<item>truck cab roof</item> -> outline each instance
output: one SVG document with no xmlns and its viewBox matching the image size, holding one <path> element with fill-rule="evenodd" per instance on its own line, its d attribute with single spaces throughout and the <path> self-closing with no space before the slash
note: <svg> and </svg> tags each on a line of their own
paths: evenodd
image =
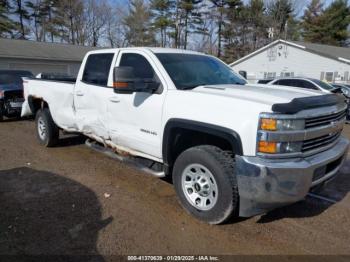
<svg viewBox="0 0 350 262">
<path fill-rule="evenodd" d="M 124 48 L 112 48 L 104 49 L 89 51 L 88 54 L 99 53 L 104 53 L 107 51 L 113 52 L 122 51 L 131 51 L 135 50 L 144 51 L 149 51 L 153 53 L 174 53 L 189 54 L 206 55 L 204 54 L 196 51 L 180 49 L 171 48 L 151 47 L 126 47 Z"/>
</svg>

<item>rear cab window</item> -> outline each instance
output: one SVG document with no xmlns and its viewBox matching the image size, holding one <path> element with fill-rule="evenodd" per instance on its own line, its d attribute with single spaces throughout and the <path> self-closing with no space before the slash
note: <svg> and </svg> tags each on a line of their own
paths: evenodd
<svg viewBox="0 0 350 262">
<path fill-rule="evenodd" d="M 107 86 L 109 74 L 112 62 L 114 55 L 114 53 L 102 53 L 100 54 L 90 54 L 87 59 L 84 70 L 83 74 L 82 81 L 88 84 L 103 86 Z"/>
</svg>

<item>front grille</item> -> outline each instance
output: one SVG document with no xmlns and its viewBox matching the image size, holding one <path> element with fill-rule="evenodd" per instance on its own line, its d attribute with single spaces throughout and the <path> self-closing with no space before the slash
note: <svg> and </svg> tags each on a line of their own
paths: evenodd
<svg viewBox="0 0 350 262">
<path fill-rule="evenodd" d="M 316 138 L 308 140 L 303 141 L 302 152 L 305 152 L 313 150 L 319 148 L 324 147 L 331 144 L 337 140 L 340 137 L 341 133 L 342 132 L 339 132 L 335 134 L 330 134 Z"/>
<path fill-rule="evenodd" d="M 343 111 L 336 113 L 328 115 L 315 117 L 309 118 L 306 119 L 305 124 L 305 128 L 308 129 L 331 124 L 332 122 L 336 122 L 346 117 L 346 110 L 343 110 Z"/>
</svg>

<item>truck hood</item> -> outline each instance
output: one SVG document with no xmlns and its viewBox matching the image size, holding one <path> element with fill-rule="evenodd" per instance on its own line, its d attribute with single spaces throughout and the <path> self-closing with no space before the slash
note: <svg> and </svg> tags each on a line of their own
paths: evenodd
<svg viewBox="0 0 350 262">
<path fill-rule="evenodd" d="M 213 95 L 222 96 L 259 103 L 272 106 L 273 104 L 280 103 L 287 103 L 296 98 L 315 96 L 324 95 L 324 93 L 320 91 L 314 90 L 308 90 L 299 88 L 291 87 L 280 86 L 266 85 L 260 85 L 249 84 L 247 85 L 222 85 L 200 86 L 190 91 L 192 92 L 201 93 L 205 93 Z"/>
</svg>

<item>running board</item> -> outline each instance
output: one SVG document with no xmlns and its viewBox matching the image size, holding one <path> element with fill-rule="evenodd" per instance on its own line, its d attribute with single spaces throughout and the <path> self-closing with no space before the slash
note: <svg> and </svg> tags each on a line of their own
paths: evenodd
<svg viewBox="0 0 350 262">
<path fill-rule="evenodd" d="M 156 177 L 162 178 L 160 177 L 165 177 L 165 172 L 163 171 L 155 171 L 141 164 L 135 160 L 129 157 L 125 157 L 117 154 L 110 149 L 98 144 L 98 143 L 92 140 L 88 139 L 87 139 L 85 143 L 86 145 L 87 146 L 93 150 L 108 156 L 109 157 L 117 160 L 127 164 L 138 170 Z"/>
</svg>

